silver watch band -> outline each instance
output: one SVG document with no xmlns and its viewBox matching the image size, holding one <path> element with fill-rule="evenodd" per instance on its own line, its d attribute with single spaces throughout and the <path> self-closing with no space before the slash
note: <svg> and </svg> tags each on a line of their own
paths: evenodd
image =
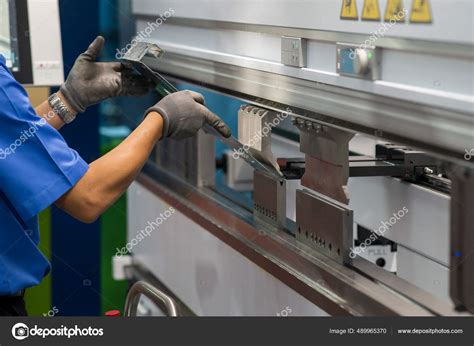
<svg viewBox="0 0 474 346">
<path fill-rule="evenodd" d="M 53 111 L 67 124 L 71 123 L 75 118 L 76 116 L 72 114 L 68 107 L 65 105 L 56 93 L 53 93 L 48 99 L 48 101 Z"/>
</svg>

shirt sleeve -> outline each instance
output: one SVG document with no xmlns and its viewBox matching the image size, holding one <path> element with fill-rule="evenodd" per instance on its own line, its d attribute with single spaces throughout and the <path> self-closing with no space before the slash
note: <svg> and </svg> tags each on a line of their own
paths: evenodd
<svg viewBox="0 0 474 346">
<path fill-rule="evenodd" d="M 8 198 L 19 215 L 25 222 L 53 203 L 77 183 L 88 169 L 87 163 L 81 158 L 77 152 L 69 147 L 62 136 L 42 118 L 37 115 L 31 105 L 27 94 L 23 87 L 14 79 L 8 71 L 0 67 L 0 188 Z"/>
</svg>

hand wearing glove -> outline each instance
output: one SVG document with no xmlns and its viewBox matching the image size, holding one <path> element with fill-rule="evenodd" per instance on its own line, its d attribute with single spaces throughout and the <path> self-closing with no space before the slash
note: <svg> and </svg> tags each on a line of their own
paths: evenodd
<svg viewBox="0 0 474 346">
<path fill-rule="evenodd" d="M 166 137 L 177 139 L 182 139 L 192 136 L 207 123 L 213 127 L 221 134 L 225 137 L 230 137 L 231 133 L 230 129 L 217 115 L 213 113 L 204 106 L 204 98 L 201 94 L 191 91 L 186 90 L 171 94 L 165 97 L 154 106 L 150 108 L 145 112 L 145 116 L 154 111 L 158 113 L 163 117 L 164 123 L 162 139 Z"/>
<path fill-rule="evenodd" d="M 118 96 L 135 96 L 144 95 L 153 88 L 153 84 L 141 76 L 133 74 L 132 70 L 127 68 L 119 62 L 95 62 L 103 47 L 106 40 L 99 35 L 91 44 L 87 50 L 78 57 L 65 83 L 61 85 L 60 90 L 71 107 L 78 112 L 84 112 L 87 107 L 98 103 L 108 98 Z"/>
</svg>

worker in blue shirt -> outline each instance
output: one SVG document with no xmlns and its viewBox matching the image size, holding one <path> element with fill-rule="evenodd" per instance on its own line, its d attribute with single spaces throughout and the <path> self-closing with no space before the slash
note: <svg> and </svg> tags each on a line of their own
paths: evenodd
<svg viewBox="0 0 474 346">
<path fill-rule="evenodd" d="M 104 44 L 104 38 L 98 37 L 76 61 L 66 81 L 57 92 L 35 109 L 31 106 L 25 90 L 13 77 L 5 64 L 5 58 L 0 55 L 0 307 L 0 315 L 27 315 L 23 297 L 26 288 L 39 284 L 50 269 L 50 264 L 37 247 L 40 237 L 38 226 L 37 214 L 53 203 L 78 220 L 89 223 L 95 221 L 130 185 L 144 164 L 157 141 L 166 137 L 178 139 L 194 135 L 206 123 L 215 127 L 223 136 L 230 137 L 230 129 L 214 114 L 205 107 L 202 95 L 189 91 L 181 91 L 168 96 L 146 111 L 143 121 L 119 146 L 94 162 L 87 164 L 76 151 L 70 148 L 58 131 L 61 127 L 75 119 L 76 115 L 85 111 L 87 107 L 114 96 L 145 94 L 151 89 L 150 82 L 132 74 L 118 62 L 95 62 Z"/>
</svg>

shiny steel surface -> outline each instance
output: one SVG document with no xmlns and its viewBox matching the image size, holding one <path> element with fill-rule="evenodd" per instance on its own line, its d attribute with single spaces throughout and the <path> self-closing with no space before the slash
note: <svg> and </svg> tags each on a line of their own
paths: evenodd
<svg viewBox="0 0 474 346">
<path fill-rule="evenodd" d="M 326 126 L 323 126 L 307 121 L 303 123 L 297 119 L 296 123 L 300 131 L 300 150 L 305 153 L 305 173 L 301 180 L 301 184 L 320 193 L 337 200 L 342 203 L 348 204 L 349 198 L 347 191 L 347 186 L 349 175 L 349 142 L 354 135 L 353 133 Z"/>
<path fill-rule="evenodd" d="M 254 177 L 253 181 L 254 191 L 253 197 L 254 207 L 254 215 L 258 217 L 263 217 L 265 220 L 282 229 L 286 229 L 286 181 L 268 175 L 258 171 L 254 171 Z"/>
<path fill-rule="evenodd" d="M 206 126 L 205 131 L 211 133 L 217 137 L 220 141 L 231 149 L 234 153 L 238 153 L 239 157 L 243 158 L 248 164 L 252 166 L 255 170 L 260 171 L 271 176 L 272 177 L 277 180 L 282 180 L 283 176 L 281 172 L 277 171 L 274 166 L 265 162 L 261 159 L 258 159 L 254 152 L 250 150 L 246 150 L 243 144 L 238 141 L 234 136 L 228 137 L 230 138 L 225 138 L 219 134 L 216 130 L 209 126 Z"/>
<path fill-rule="evenodd" d="M 156 90 L 164 96 L 180 91 L 159 73 L 151 69 L 150 66 L 152 63 L 156 67 L 165 51 L 155 44 L 139 42 L 129 50 L 122 60 L 132 64 L 137 71 L 148 78 L 156 84 Z M 273 165 L 260 161 L 250 150 L 246 150 L 242 144 L 233 136 L 226 138 L 221 135 L 217 130 L 208 124 L 205 124 L 203 128 L 206 133 L 214 135 L 218 139 L 224 144 L 234 151 L 256 170 L 264 172 L 278 179 L 282 179 L 282 175 Z M 149 50 L 156 53 L 151 56 L 147 55 Z"/>
<path fill-rule="evenodd" d="M 395 291 L 408 298 L 414 299 L 427 309 L 437 315 L 448 316 L 457 316 L 462 315 L 453 309 L 453 305 L 441 300 L 429 293 L 387 271 L 373 263 L 372 263 L 361 257 L 356 257 L 351 263 L 353 267 L 370 276 L 376 278 L 377 281 L 390 287 Z"/>
<path fill-rule="evenodd" d="M 265 225 L 255 223 L 249 211 L 227 201 L 225 197 L 218 194 L 207 188 L 197 188 L 169 175 L 149 162 L 137 180 L 153 193 L 172 205 L 202 227 L 293 289 L 297 292 L 329 313 L 335 315 L 398 315 L 417 316 L 432 315 L 433 313 L 384 286 L 379 284 L 347 267 L 340 264 L 296 241 L 294 237 Z"/>
<path fill-rule="evenodd" d="M 353 237 L 353 211 L 346 205 L 328 197 L 323 194 L 303 189 L 296 191 L 296 221 L 298 228 L 296 238 L 302 242 L 342 264 L 346 264 L 350 262 L 349 255 Z"/>
<path fill-rule="evenodd" d="M 433 153 L 440 157 L 464 165 L 473 165 L 462 158 L 466 148 L 472 146 L 472 115 L 438 107 L 420 106 L 411 102 L 373 96 L 362 92 L 344 89 L 309 81 L 231 65 L 194 58 L 168 52 L 159 65 L 153 67 L 173 79 L 194 83 L 239 98 L 244 102 L 279 112 L 285 112 L 289 107 L 292 111 L 292 116 L 303 119 L 312 120 L 338 127 L 401 143 Z"/>
<path fill-rule="evenodd" d="M 125 306 L 125 317 L 137 317 L 137 310 L 140 299 L 142 295 L 146 296 L 148 298 L 165 312 L 166 312 L 167 316 L 174 317 L 178 317 L 177 307 L 173 300 L 167 295 L 163 292 L 159 290 L 155 287 L 146 282 L 142 281 L 138 281 L 132 286 L 127 295 Z"/>
</svg>

